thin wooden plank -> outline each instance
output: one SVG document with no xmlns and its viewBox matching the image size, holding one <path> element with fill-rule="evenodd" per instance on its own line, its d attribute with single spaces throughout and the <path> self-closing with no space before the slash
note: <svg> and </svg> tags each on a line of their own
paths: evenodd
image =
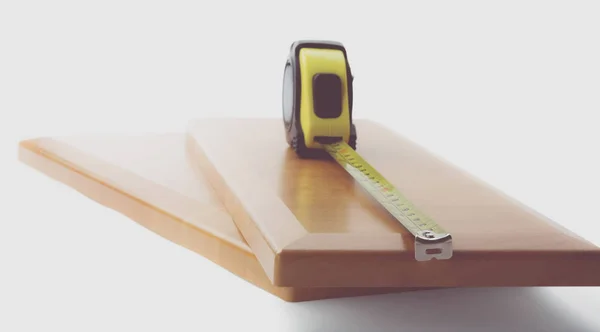
<svg viewBox="0 0 600 332">
<path fill-rule="evenodd" d="M 132 136 L 119 135 L 107 136 L 80 136 L 61 138 L 41 138 L 21 142 L 19 148 L 19 159 L 30 166 L 67 185 L 96 201 L 123 214 L 165 238 L 199 254 L 253 284 L 287 301 L 293 302 L 405 291 L 412 290 L 404 288 L 352 288 L 336 287 L 328 288 L 278 287 L 272 285 L 250 249 L 202 174 L 190 165 L 187 155 L 184 134 Z"/>
<path fill-rule="evenodd" d="M 454 255 L 451 260 L 420 262 L 414 260 L 412 236 L 377 204 L 341 167 L 331 160 L 300 160 L 286 144 L 281 120 L 275 119 L 203 119 L 190 122 L 188 133 L 195 164 L 205 172 L 251 248 L 260 249 L 255 252 L 271 281 L 277 286 L 448 287 L 492 286 L 600 286 L 600 249 L 550 220 L 380 124 L 364 120 L 357 120 L 358 152 L 423 211 L 452 233 L 454 241 Z"/>
</svg>

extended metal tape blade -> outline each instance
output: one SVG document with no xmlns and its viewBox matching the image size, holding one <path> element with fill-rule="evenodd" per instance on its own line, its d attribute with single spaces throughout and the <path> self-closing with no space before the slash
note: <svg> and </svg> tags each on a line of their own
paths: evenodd
<svg viewBox="0 0 600 332">
<path fill-rule="evenodd" d="M 324 145 L 325 150 L 366 190 L 415 237 L 415 259 L 419 261 L 426 261 L 432 259 L 448 259 L 452 257 L 452 236 L 432 219 L 419 210 L 376 170 L 345 142 L 340 141 L 335 143 Z"/>
</svg>

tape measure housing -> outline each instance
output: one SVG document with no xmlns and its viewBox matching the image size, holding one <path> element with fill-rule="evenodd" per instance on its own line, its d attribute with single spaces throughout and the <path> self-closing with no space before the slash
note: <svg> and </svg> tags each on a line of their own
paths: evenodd
<svg viewBox="0 0 600 332">
<path fill-rule="evenodd" d="M 341 43 L 330 41 L 318 41 L 305 40 L 293 42 L 284 71 L 283 106 L 283 114 L 286 140 L 300 158 L 311 157 L 324 149 L 322 145 L 342 139 L 355 149 L 357 140 L 356 129 L 352 121 L 352 106 L 353 98 L 352 83 L 353 79 L 345 48 Z M 338 105 L 339 109 L 331 111 Z M 334 94 L 330 92 L 335 91 L 339 92 Z"/>
</svg>

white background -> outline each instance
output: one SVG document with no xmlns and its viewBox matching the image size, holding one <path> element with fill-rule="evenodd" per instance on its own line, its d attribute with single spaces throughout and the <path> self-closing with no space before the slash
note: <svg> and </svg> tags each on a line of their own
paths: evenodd
<svg viewBox="0 0 600 332">
<path fill-rule="evenodd" d="M 189 119 L 206 116 L 280 117 L 282 69 L 291 43 L 297 39 L 333 39 L 346 44 L 355 78 L 355 116 L 386 122 L 396 130 L 600 246 L 598 191 L 600 187 L 600 139 L 598 113 L 600 109 L 600 6 L 595 1 L 417 1 L 413 2 L 249 1 L 229 2 L 175 1 L 4 1 L 0 2 L 0 207 L 0 331 L 209 331 L 232 330 L 295 331 L 600 331 L 600 288 L 457 289 L 289 304 L 247 284 L 204 259 L 151 233 L 117 213 L 15 161 L 17 141 L 31 137 L 85 133 L 134 133 L 183 131 Z"/>
</svg>

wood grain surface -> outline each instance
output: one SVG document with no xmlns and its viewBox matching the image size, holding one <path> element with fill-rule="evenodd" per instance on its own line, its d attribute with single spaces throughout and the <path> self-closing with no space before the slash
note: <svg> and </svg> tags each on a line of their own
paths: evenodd
<svg viewBox="0 0 600 332">
<path fill-rule="evenodd" d="M 303 301 L 405 291 L 413 290 L 406 288 L 353 288 L 335 287 L 327 288 L 281 287 L 273 286 L 226 211 L 202 174 L 195 168 L 191 166 L 187 156 L 184 134 L 128 136 L 123 135 L 56 138 L 44 138 L 22 141 L 19 147 L 19 159 L 23 162 L 106 206 L 122 213 L 145 227 L 166 238 L 207 258 L 213 262 L 255 285 L 287 301 Z"/>
<path fill-rule="evenodd" d="M 338 286 L 391 287 L 550 286 L 600 286 L 600 249 L 545 217 L 382 125 L 366 120 L 357 120 L 358 152 L 425 213 L 452 233 L 454 241 L 454 255 L 451 260 L 415 262 L 412 236 L 367 194 L 341 167 L 331 160 L 299 159 L 286 144 L 281 119 L 203 119 L 190 122 L 188 129 L 188 141 L 195 165 L 204 171 L 263 267 L 273 284 L 280 286 L 325 287 Z"/>
</svg>

